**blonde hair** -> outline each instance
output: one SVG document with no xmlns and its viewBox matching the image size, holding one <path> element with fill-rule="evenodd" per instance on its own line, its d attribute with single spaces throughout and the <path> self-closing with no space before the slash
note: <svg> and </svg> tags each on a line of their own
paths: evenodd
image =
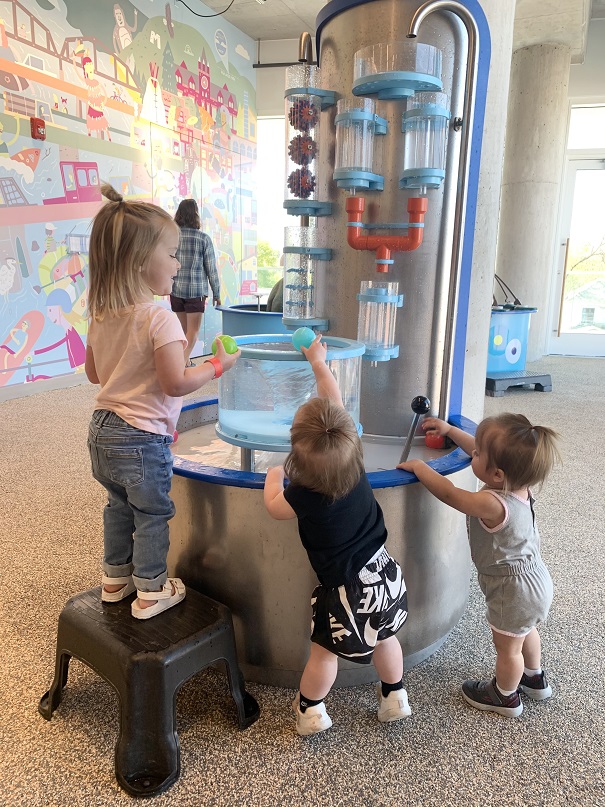
<svg viewBox="0 0 605 807">
<path fill-rule="evenodd" d="M 476 434 L 476 441 L 486 456 L 487 469 L 501 469 L 504 475 L 503 491 L 517 490 L 542 484 L 555 466 L 561 460 L 557 445 L 559 434 L 549 427 L 533 425 L 523 414 L 504 413 L 497 416 L 486 418 L 479 424 Z"/>
<path fill-rule="evenodd" d="M 327 398 L 313 398 L 298 409 L 291 430 L 291 450 L 284 463 L 285 472 L 290 482 L 322 494 L 334 501 L 348 494 L 358 483 L 364 469 L 362 445 L 353 420 L 344 409 Z"/>
<path fill-rule="evenodd" d="M 100 191 L 108 200 L 94 217 L 90 240 L 89 262 L 88 316 L 100 322 L 107 314 L 115 316 L 144 299 L 149 293 L 149 288 L 146 284 L 140 270 L 144 267 L 154 251 L 167 226 L 177 227 L 170 215 L 158 206 L 143 201 L 126 201 L 110 184 L 103 184 Z"/>
</svg>

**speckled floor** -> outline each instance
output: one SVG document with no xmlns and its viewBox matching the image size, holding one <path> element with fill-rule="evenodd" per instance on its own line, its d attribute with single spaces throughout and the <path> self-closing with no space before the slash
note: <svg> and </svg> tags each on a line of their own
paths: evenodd
<svg viewBox="0 0 605 807">
<path fill-rule="evenodd" d="M 604 577 L 602 481 L 605 397 L 605 360 L 551 358 L 527 369 L 553 374 L 553 393 L 513 390 L 500 399 L 486 399 L 486 412 L 519 411 L 562 432 L 564 463 L 544 488 L 538 506 L 544 554 L 555 583 L 555 599 L 548 624 L 543 629 L 544 661 L 556 694 L 548 703 L 527 703 L 518 721 L 478 712 L 463 703 L 459 683 L 466 677 L 492 675 L 494 658 L 480 593 L 473 579 L 468 609 L 446 643 L 435 655 L 405 675 L 413 714 L 410 719 L 385 726 L 377 723 L 372 685 L 333 691 L 327 702 L 335 727 L 321 735 L 301 740 L 295 733 L 289 707 L 293 691 L 248 684 L 263 710 L 259 722 L 239 733 L 225 678 L 213 668 L 200 674 L 183 686 L 177 701 L 182 776 L 169 791 L 148 801 L 160 805 L 231 807 L 355 807 L 365 805 L 460 807 L 605 805 L 603 630 Z M 0 613 L 1 669 L 0 722 L 0 807 L 124 805 L 133 803 L 115 782 L 113 754 L 118 722 L 117 695 L 84 664 L 72 660 L 65 697 L 50 723 L 37 714 L 37 701 L 52 681 L 58 615 L 68 596 L 98 584 L 103 494 L 91 477 L 84 442 L 95 389 L 85 385 L 0 403 L 2 442 L 0 469 L 2 555 Z"/>
</svg>

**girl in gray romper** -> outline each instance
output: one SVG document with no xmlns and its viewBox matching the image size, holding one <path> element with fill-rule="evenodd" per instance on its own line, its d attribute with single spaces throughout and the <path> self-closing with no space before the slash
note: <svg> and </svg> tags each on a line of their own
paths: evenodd
<svg viewBox="0 0 605 807">
<path fill-rule="evenodd" d="M 531 488 L 545 480 L 559 457 L 556 445 L 557 434 L 550 428 L 532 425 L 523 415 L 508 413 L 485 419 L 478 426 L 475 437 L 437 418 L 426 417 L 421 426 L 428 434 L 447 436 L 472 457 L 471 468 L 485 487 L 474 493 L 457 487 L 420 460 L 412 460 L 396 466 L 416 475 L 419 481 L 437 498 L 469 516 L 469 539 L 472 559 L 478 571 L 478 581 L 486 600 L 487 616 L 497 654 L 495 677 L 490 681 L 467 680 L 462 685 L 463 698 L 473 707 L 511 717 L 518 717 L 523 712 L 520 691 L 534 700 L 546 700 L 552 693 L 541 665 L 541 644 L 537 626 L 546 619 L 553 596 L 552 581 L 540 554 L 540 543 Z"/>
</svg>

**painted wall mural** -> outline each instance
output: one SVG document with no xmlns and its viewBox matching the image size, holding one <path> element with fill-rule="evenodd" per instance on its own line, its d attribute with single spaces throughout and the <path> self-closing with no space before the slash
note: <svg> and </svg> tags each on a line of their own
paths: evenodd
<svg viewBox="0 0 605 807">
<path fill-rule="evenodd" d="M 194 197 L 200 206 L 203 229 L 212 237 L 216 252 L 224 304 L 236 303 L 242 286 L 256 279 L 256 213 L 255 186 L 256 140 L 255 83 L 252 65 L 253 41 L 219 17 L 199 18 L 175 0 L 94 0 L 0 0 L 0 387 L 83 371 L 87 327 L 86 310 L 90 221 L 101 204 L 100 183 L 110 181 L 126 198 L 150 200 L 173 214 L 182 198 Z M 220 314 L 210 307 L 205 316 L 200 348 L 205 349 L 220 328 Z M 31 118 L 41 119 L 47 137 L 43 140 L 32 138 Z M 195 11 L 212 15 L 212 11 L 196 0 Z"/>
</svg>

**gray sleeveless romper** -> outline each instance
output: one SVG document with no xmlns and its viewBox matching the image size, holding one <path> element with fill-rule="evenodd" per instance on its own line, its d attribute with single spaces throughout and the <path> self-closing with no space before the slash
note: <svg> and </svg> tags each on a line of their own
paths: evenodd
<svg viewBox="0 0 605 807">
<path fill-rule="evenodd" d="M 478 572 L 478 581 L 486 599 L 488 624 L 498 632 L 515 636 L 522 636 L 546 619 L 553 596 L 553 587 L 551 577 L 541 558 L 539 533 L 535 521 L 533 497 L 525 502 L 515 495 L 484 488 L 501 501 L 506 511 L 503 523 L 495 528 L 487 528 L 479 518 L 470 517 L 469 522 L 469 537 L 471 556 Z"/>
</svg>

